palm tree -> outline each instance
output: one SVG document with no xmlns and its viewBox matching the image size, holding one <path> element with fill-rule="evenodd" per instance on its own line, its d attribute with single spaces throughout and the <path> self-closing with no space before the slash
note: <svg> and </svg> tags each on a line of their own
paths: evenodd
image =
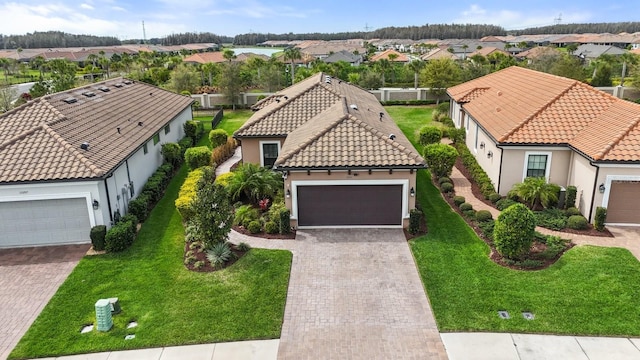
<svg viewBox="0 0 640 360">
<path fill-rule="evenodd" d="M 385 74 L 391 67 L 391 63 L 386 59 L 380 59 L 374 63 L 374 68 L 375 68 L 377 72 L 381 74 L 382 84 L 383 88 L 385 85 Z"/>
<path fill-rule="evenodd" d="M 410 70 L 414 71 L 414 88 L 417 89 L 418 85 L 418 80 L 420 71 L 424 68 L 426 64 L 425 61 L 424 61 L 420 59 L 416 59 L 407 64 Z"/>
<path fill-rule="evenodd" d="M 462 45 L 463 53 L 463 60 L 467 59 L 466 58 L 466 52 L 469 46 L 467 44 L 463 44 L 465 45 Z"/>
<path fill-rule="evenodd" d="M 558 198 L 559 189 L 558 185 L 548 183 L 544 177 L 528 177 L 521 183 L 515 184 L 512 189 L 515 194 L 526 203 L 529 208 L 533 210 L 538 209 L 542 207 L 546 208 L 558 202 Z"/>
<path fill-rule="evenodd" d="M 302 58 L 302 56 L 299 48 L 294 47 L 290 47 L 284 50 L 284 59 L 285 61 L 289 60 L 291 66 L 292 86 L 295 82 L 295 66 L 294 64 L 295 60 L 298 60 Z"/>
<path fill-rule="evenodd" d="M 229 181 L 227 189 L 232 200 L 238 200 L 243 195 L 255 204 L 265 198 L 273 198 L 283 186 L 282 177 L 275 172 L 267 168 L 251 163 L 245 163 L 233 171 L 233 176 Z"/>
</svg>

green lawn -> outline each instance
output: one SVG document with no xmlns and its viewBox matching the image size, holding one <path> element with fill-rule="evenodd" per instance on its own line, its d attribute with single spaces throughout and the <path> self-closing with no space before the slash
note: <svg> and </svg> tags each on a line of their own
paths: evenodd
<svg viewBox="0 0 640 360">
<path fill-rule="evenodd" d="M 124 252 L 83 258 L 52 299 L 10 355 L 11 359 L 40 357 L 127 349 L 240 340 L 278 338 L 281 332 L 292 254 L 287 251 L 254 249 L 228 269 L 212 273 L 198 273 L 187 271 L 183 265 L 184 228 L 173 203 L 187 172 L 184 166 L 172 181 L 166 193 L 142 227 L 134 245 Z M 119 297 L 123 312 L 114 317 L 114 327 L 110 332 L 79 334 L 83 325 L 95 322 L 94 304 L 100 298 Z M 126 330 L 125 325 L 134 319 L 140 324 L 135 329 Z M 126 334 L 136 334 L 136 339 L 124 341 Z"/>
<path fill-rule="evenodd" d="M 431 124 L 431 116 L 435 106 L 386 106 L 385 109 L 398 125 L 403 132 L 416 147 L 417 144 L 416 139 L 420 128 L 427 124 Z"/>
<path fill-rule="evenodd" d="M 616 335 L 639 336 L 638 319 L 640 315 L 640 262 L 626 249 L 583 246 L 572 248 L 556 263 L 548 269 L 537 271 L 519 271 L 502 267 L 489 260 L 489 248 L 474 232 L 457 213 L 453 212 L 432 184 L 426 169 L 418 172 L 418 198 L 426 217 L 429 231 L 427 235 L 411 241 L 410 245 L 426 289 L 440 330 L 445 332 L 456 331 L 476 331 L 596 335 Z M 419 120 L 422 116 L 402 108 L 386 107 L 408 137 L 423 124 Z M 512 319 L 501 320 L 496 313 L 500 310 L 510 311 Z M 521 315 L 522 310 L 535 313 L 535 320 L 527 321 Z M 412 115 L 405 119 L 402 110 Z"/>
<path fill-rule="evenodd" d="M 251 110 L 224 110 L 224 114 L 223 119 L 217 128 L 225 130 L 229 135 L 232 135 L 234 131 L 235 131 L 250 118 L 253 113 Z M 194 117 L 194 120 L 200 120 L 198 121 L 208 122 L 210 127 L 210 122 L 213 116 L 201 116 L 199 117 Z"/>
</svg>

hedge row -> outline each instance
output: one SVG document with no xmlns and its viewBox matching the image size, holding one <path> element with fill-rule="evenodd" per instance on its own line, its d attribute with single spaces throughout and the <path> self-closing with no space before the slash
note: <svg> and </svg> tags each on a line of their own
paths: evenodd
<svg viewBox="0 0 640 360">
<path fill-rule="evenodd" d="M 196 196 L 198 183 L 204 174 L 204 167 L 193 170 L 189 173 L 179 191 L 178 197 L 175 201 L 175 206 L 185 222 L 189 220 L 193 215 L 193 206 Z"/>
<path fill-rule="evenodd" d="M 138 220 L 134 215 L 128 214 L 120 219 L 120 221 L 113 226 L 107 231 L 105 239 L 105 250 L 108 252 L 118 252 L 126 249 L 133 244 L 136 236 Z"/>
<path fill-rule="evenodd" d="M 453 145 L 457 148 L 457 149 L 463 163 L 466 168 L 469 172 L 472 178 L 478 185 L 483 195 L 487 198 L 491 197 L 496 191 L 489 177 L 479 164 L 477 163 L 476 159 L 465 144 L 460 142 Z"/>
</svg>

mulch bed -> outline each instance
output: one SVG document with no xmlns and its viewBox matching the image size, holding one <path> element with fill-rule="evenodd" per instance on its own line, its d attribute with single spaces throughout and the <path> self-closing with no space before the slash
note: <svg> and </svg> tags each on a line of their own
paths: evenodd
<svg viewBox="0 0 640 360">
<path fill-rule="evenodd" d="M 251 234 L 245 227 L 236 225 L 231 228 L 241 234 L 253 237 L 268 239 L 295 239 L 296 235 L 296 230 L 292 229 L 289 234 L 270 234 L 263 232 Z"/>
<path fill-rule="evenodd" d="M 478 185 L 472 179 L 471 175 L 464 165 L 463 166 L 462 160 L 458 157 L 454 166 L 468 179 L 471 184 L 471 189 L 473 194 L 476 198 L 489 206 L 495 208 L 495 204 L 485 198 L 480 189 Z M 584 230 L 576 230 L 568 228 L 556 231 L 567 233 L 590 236 L 599 237 L 613 237 L 609 230 L 605 228 L 603 231 L 599 231 L 594 228 L 592 224 L 587 224 L 588 228 Z"/>
<path fill-rule="evenodd" d="M 191 249 L 190 248 L 191 243 L 186 243 L 184 250 L 184 257 L 186 261 L 186 255 L 189 251 L 193 251 L 193 255 L 195 258 L 195 260 L 185 264 L 186 268 L 192 271 L 199 272 L 211 272 L 221 270 L 228 267 L 232 265 L 242 257 L 246 254 L 246 251 L 242 251 L 238 249 L 236 245 L 229 243 L 232 252 L 234 256 L 220 268 L 214 268 L 207 258 L 205 249 L 202 246 Z M 203 266 L 196 266 L 199 262 L 203 262 Z"/>
</svg>

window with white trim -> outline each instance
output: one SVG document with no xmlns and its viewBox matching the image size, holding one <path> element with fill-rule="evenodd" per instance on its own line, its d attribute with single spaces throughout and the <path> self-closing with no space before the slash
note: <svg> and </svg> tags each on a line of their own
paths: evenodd
<svg viewBox="0 0 640 360">
<path fill-rule="evenodd" d="M 260 142 L 261 161 L 261 165 L 265 167 L 272 168 L 279 154 L 280 148 L 280 142 L 264 142 Z"/>
<path fill-rule="evenodd" d="M 548 154 L 529 154 L 527 160 L 527 164 L 525 177 L 547 177 L 547 171 L 549 156 Z"/>
</svg>

